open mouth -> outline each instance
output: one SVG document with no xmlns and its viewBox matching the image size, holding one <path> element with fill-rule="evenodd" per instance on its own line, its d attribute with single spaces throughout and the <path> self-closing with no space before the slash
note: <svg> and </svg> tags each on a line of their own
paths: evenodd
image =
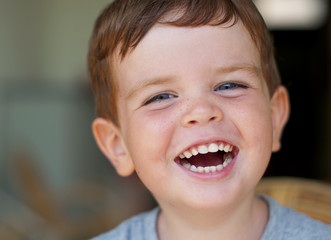
<svg viewBox="0 0 331 240">
<path fill-rule="evenodd" d="M 182 153 L 176 158 L 176 162 L 178 163 L 187 169 L 193 172 L 204 173 L 212 173 L 221 171 L 229 165 L 235 156 L 235 151 L 236 153 L 235 147 L 229 144 L 225 143 L 211 143 L 207 145 L 200 145 L 196 147 L 193 147 L 187 150 Z"/>
</svg>

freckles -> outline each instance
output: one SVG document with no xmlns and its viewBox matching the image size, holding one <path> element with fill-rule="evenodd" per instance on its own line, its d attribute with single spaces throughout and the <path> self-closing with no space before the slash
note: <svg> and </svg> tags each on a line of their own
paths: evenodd
<svg viewBox="0 0 331 240">
<path fill-rule="evenodd" d="M 165 130 L 170 128 L 171 124 L 172 126 L 174 121 L 171 119 L 166 117 L 162 117 L 158 119 L 153 121 L 154 120 L 150 121 L 151 126 L 155 131 L 159 131 L 161 132 Z"/>
<path fill-rule="evenodd" d="M 166 142 L 169 141 L 174 130 L 174 125 L 175 121 L 171 116 L 162 114 L 163 115 L 156 116 L 156 114 L 149 114 L 142 116 L 137 116 L 132 119 L 129 124 L 130 128 L 127 133 L 134 137 L 130 137 L 131 141 L 133 138 L 137 141 L 145 142 L 149 144 L 155 144 L 156 142 L 160 143 L 162 142 L 167 146 Z M 136 145 L 136 141 L 132 143 Z"/>
<path fill-rule="evenodd" d="M 176 111 L 172 111 L 172 109 L 167 109 L 169 110 L 163 110 L 159 112 L 154 112 L 146 115 L 142 120 L 143 124 L 145 123 L 149 123 L 155 129 L 159 129 L 159 131 L 160 131 L 172 128 L 175 124 L 176 126 L 177 115 Z"/>
</svg>

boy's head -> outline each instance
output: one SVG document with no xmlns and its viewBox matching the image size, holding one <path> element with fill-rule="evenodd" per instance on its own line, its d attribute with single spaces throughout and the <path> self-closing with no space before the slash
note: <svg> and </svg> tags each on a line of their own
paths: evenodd
<svg viewBox="0 0 331 240">
<path fill-rule="evenodd" d="M 120 175 L 127 176 L 135 171 L 163 208 L 217 209 L 235 205 L 253 194 L 255 186 L 266 169 L 272 151 L 277 151 L 280 146 L 279 139 L 289 111 L 288 99 L 286 89 L 281 86 L 273 54 L 272 43 L 262 19 L 250 0 L 165 0 L 121 0 L 115 2 L 100 15 L 91 42 L 89 62 L 92 83 L 96 97 L 98 112 L 101 118 L 96 119 L 93 124 L 93 132 L 100 148 L 111 161 Z"/>
<path fill-rule="evenodd" d="M 241 21 L 247 29 L 259 52 L 261 58 L 263 75 L 268 87 L 270 96 L 280 84 L 280 78 L 274 57 L 272 40 L 261 16 L 252 1 L 232 0 L 169 0 L 165 1 L 145 0 L 116 0 L 102 12 L 96 22 L 94 30 L 91 38 L 88 59 L 89 72 L 95 97 L 97 114 L 101 117 L 109 119 L 114 123 L 119 126 L 116 102 L 118 82 L 122 79 L 115 79 L 113 72 L 113 62 L 115 58 L 119 58 L 123 59 L 130 51 L 134 50 L 152 27 L 157 23 L 167 24 L 180 27 L 194 27 L 206 25 L 214 26 L 231 25 Z"/>
</svg>

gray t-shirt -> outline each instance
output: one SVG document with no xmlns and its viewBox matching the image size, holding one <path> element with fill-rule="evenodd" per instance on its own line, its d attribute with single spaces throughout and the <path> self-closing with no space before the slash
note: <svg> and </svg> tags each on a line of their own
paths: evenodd
<svg viewBox="0 0 331 240">
<path fill-rule="evenodd" d="M 293 210 L 292 209 L 280 206 L 277 202 L 270 198 L 262 196 L 262 198 L 269 204 L 269 220 L 261 240 L 331 240 L 331 226 L 321 223 Z M 90 240 L 158 240 L 156 226 L 157 218 L 160 211 L 160 207 L 158 207 L 150 211 L 133 217 L 125 221 L 113 230 Z"/>
</svg>

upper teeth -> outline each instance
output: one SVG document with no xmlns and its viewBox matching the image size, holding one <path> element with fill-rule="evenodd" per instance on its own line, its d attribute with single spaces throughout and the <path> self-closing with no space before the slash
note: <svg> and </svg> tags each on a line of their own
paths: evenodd
<svg viewBox="0 0 331 240">
<path fill-rule="evenodd" d="M 208 145 L 200 145 L 196 147 L 191 148 L 188 150 L 187 150 L 178 156 L 182 159 L 186 158 L 188 159 L 192 157 L 192 156 L 196 156 L 199 152 L 201 154 L 214 153 L 218 151 L 230 152 L 233 150 L 233 146 L 229 144 L 219 143 L 221 144 L 211 143 Z"/>
</svg>

